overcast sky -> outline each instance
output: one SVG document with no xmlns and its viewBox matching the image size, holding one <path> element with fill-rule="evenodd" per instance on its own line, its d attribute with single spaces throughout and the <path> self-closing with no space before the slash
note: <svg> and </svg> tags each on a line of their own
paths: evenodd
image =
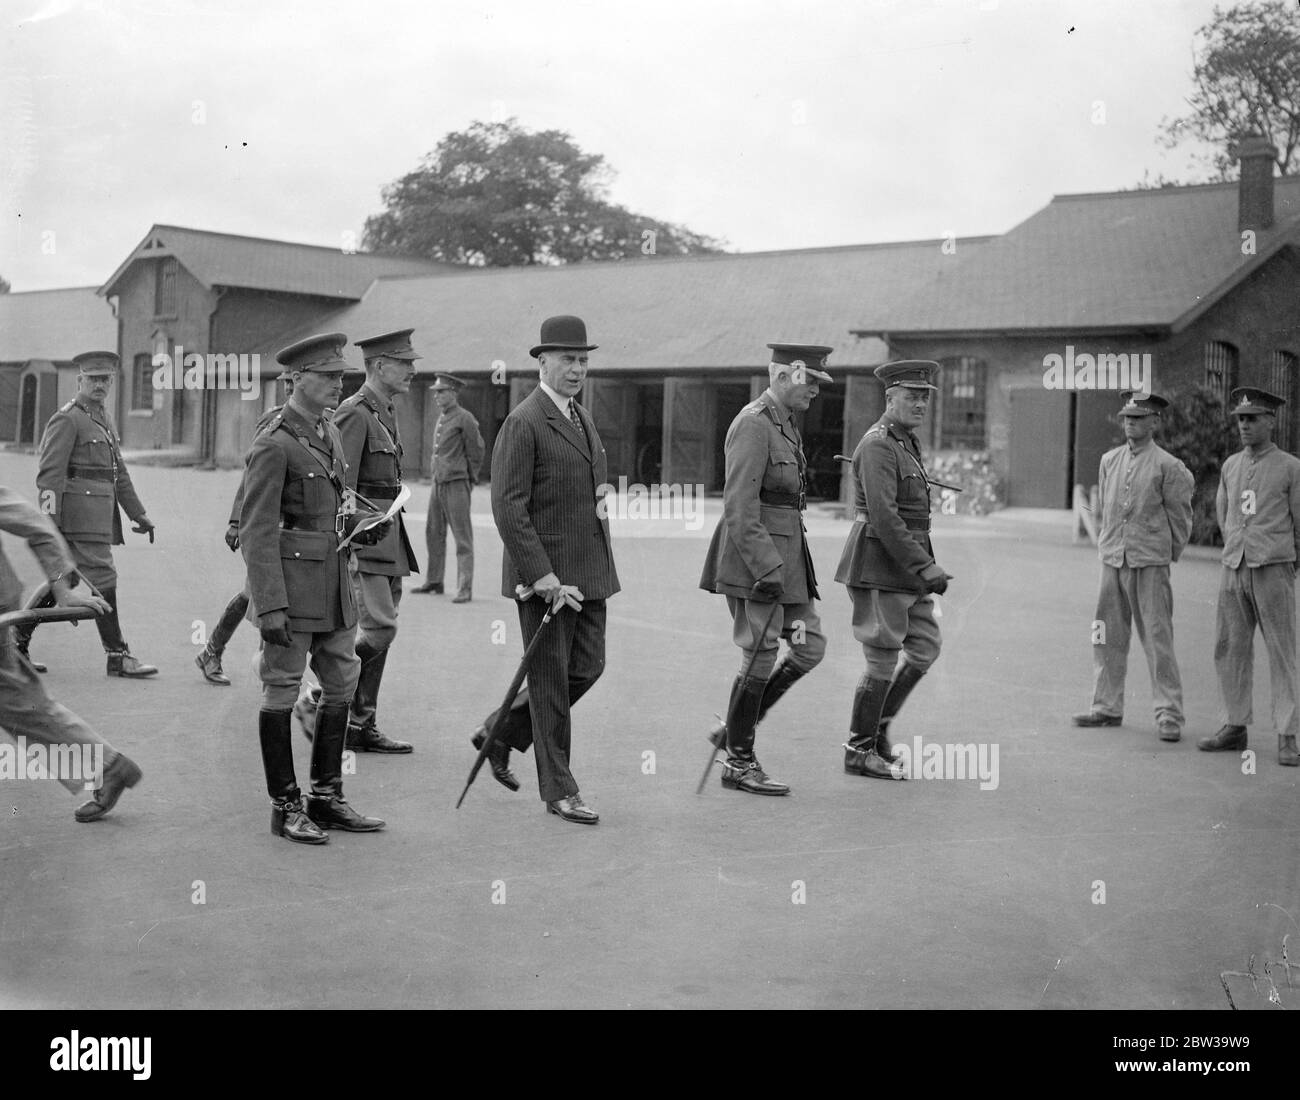
<svg viewBox="0 0 1300 1100">
<path fill-rule="evenodd" d="M 329 245 L 341 244 L 381 207 L 380 188 L 415 167 L 445 134 L 476 121 L 516 117 L 529 129 L 560 128 L 615 169 L 610 198 L 640 213 L 685 224 L 745 251 L 1005 232 L 1059 193 L 1113 190 L 1158 173 L 1183 178 L 1192 170 L 1188 152 L 1164 150 L 1156 141 L 1159 120 L 1185 111 L 1195 30 L 1211 18 L 1214 0 L 647 0 L 641 3 L 575 0 L 366 0 L 5 0 L 0 58 L 0 272 L 19 290 L 102 283 L 155 222 Z"/>
</svg>

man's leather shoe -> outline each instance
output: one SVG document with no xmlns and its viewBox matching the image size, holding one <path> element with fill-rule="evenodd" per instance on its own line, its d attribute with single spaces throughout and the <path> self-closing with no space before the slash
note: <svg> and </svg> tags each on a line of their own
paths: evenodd
<svg viewBox="0 0 1300 1100">
<path fill-rule="evenodd" d="M 298 721 L 302 733 L 311 742 L 314 737 L 317 711 L 321 694 L 320 687 L 311 683 L 303 687 L 297 700 L 292 710 L 292 717 Z"/>
<path fill-rule="evenodd" d="M 158 670 L 155 666 L 142 663 L 126 650 L 107 652 L 107 675 L 128 678 L 142 678 L 157 674 Z"/>
<path fill-rule="evenodd" d="M 1297 749 L 1296 737 L 1292 735 L 1278 735 L 1278 763 L 1283 766 L 1300 766 L 1300 753 Z"/>
<path fill-rule="evenodd" d="M 854 749 L 845 743 L 844 771 L 849 774 L 893 780 L 906 780 L 908 777 L 904 766 L 896 761 L 884 759 L 875 749 L 863 750 Z"/>
<path fill-rule="evenodd" d="M 1215 735 L 1199 740 L 1197 746 L 1200 751 L 1241 751 L 1247 749 L 1247 726 L 1224 725 Z"/>
<path fill-rule="evenodd" d="M 1072 721 L 1075 726 L 1084 727 L 1115 727 L 1122 726 L 1122 717 L 1102 714 L 1094 711 L 1073 715 Z"/>
<path fill-rule="evenodd" d="M 274 801 L 272 805 L 271 831 L 273 835 L 280 836 L 299 843 L 316 844 L 328 843 L 329 837 L 307 816 L 300 798 L 281 801 Z"/>
<path fill-rule="evenodd" d="M 440 583 L 427 582 L 411 590 L 417 594 L 425 594 L 429 593 L 436 594 L 444 594 L 444 584 Z"/>
<path fill-rule="evenodd" d="M 721 784 L 724 788 L 740 790 L 757 794 L 778 796 L 788 794 L 790 790 L 789 786 L 772 779 L 765 773 L 756 758 L 748 760 L 737 760 L 729 759 L 723 762 Z"/>
<path fill-rule="evenodd" d="M 1176 723 L 1166 720 L 1158 723 L 1158 736 L 1161 741 L 1170 742 L 1178 742 L 1181 738 L 1181 729 Z"/>
<path fill-rule="evenodd" d="M 413 743 L 388 738 L 374 726 L 363 728 L 349 725 L 346 733 L 345 748 L 360 752 L 369 752 L 393 754 L 404 754 L 413 752 Z"/>
<path fill-rule="evenodd" d="M 471 596 L 468 594 L 458 594 L 451 602 L 455 604 L 459 604 L 466 603 L 471 601 Z"/>
<path fill-rule="evenodd" d="M 599 820 L 599 815 L 585 804 L 580 794 L 576 794 L 559 800 L 546 803 L 548 813 L 557 815 L 568 821 L 585 824 L 596 825 Z"/>
<path fill-rule="evenodd" d="M 22 656 L 31 666 L 36 673 L 45 674 L 48 670 L 48 666 L 42 662 L 38 662 L 31 658 L 27 644 L 19 640 L 17 644 L 18 651 Z"/>
<path fill-rule="evenodd" d="M 509 748 L 498 738 L 493 744 L 486 758 L 495 779 L 512 792 L 520 789 L 520 783 L 508 766 Z M 486 737 L 486 728 L 481 726 L 471 739 L 471 743 L 476 750 L 481 750 Z"/>
<path fill-rule="evenodd" d="M 228 687 L 232 682 L 222 669 L 221 653 L 214 650 L 208 644 L 195 659 L 195 664 L 208 682 Z"/>
<path fill-rule="evenodd" d="M 386 824 L 383 820 L 360 815 L 339 795 L 316 795 L 308 795 L 306 802 L 306 814 L 318 826 L 323 829 L 333 828 L 353 832 L 369 832 L 382 830 Z"/>
<path fill-rule="evenodd" d="M 142 770 L 124 754 L 118 753 L 113 762 L 105 768 L 100 787 L 93 792 L 91 800 L 84 803 L 73 812 L 77 822 L 89 822 L 101 818 L 112 809 L 125 789 L 134 787 L 142 777 Z"/>
</svg>

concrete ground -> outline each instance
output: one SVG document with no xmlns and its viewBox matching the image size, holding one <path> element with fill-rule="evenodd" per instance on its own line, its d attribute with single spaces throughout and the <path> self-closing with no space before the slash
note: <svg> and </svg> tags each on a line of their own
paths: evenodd
<svg viewBox="0 0 1300 1100">
<path fill-rule="evenodd" d="M 133 534 L 118 554 L 123 627 L 135 653 L 162 670 L 151 682 L 108 679 L 92 624 L 43 626 L 32 651 L 52 666 L 44 685 L 144 767 L 145 779 L 104 821 L 74 823 L 75 800 L 53 782 L 0 780 L 0 1007 L 565 1007 L 1224 1008 L 1222 973 L 1280 960 L 1285 936 L 1297 948 L 1299 773 L 1276 766 L 1264 655 L 1257 665 L 1254 775 L 1237 756 L 1198 753 L 1194 742 L 1221 722 L 1211 655 L 1217 565 L 1202 554 L 1175 567 L 1176 633 L 1190 723 L 1180 744 L 1156 741 L 1146 668 L 1135 648 L 1124 728 L 1079 731 L 1067 719 L 1089 703 L 1096 552 L 1072 543 L 1066 522 L 938 517 L 935 538 L 941 564 L 956 577 L 943 608 L 944 654 L 895 725 L 895 742 L 975 743 L 998 751 L 997 784 L 941 778 L 892 784 L 843 774 L 841 745 L 863 657 L 851 637 L 846 591 L 831 580 L 848 524 L 815 516 L 810 523 L 830 652 L 759 728 L 758 752 L 771 774 L 793 785 L 791 797 L 772 800 L 696 785 L 708 752 L 703 736 L 739 665 L 722 599 L 695 588 L 718 502 L 694 532 L 679 520 L 615 519 L 616 555 L 624 592 L 609 603 L 607 674 L 575 710 L 574 771 L 602 824 L 583 828 L 544 814 L 530 756 L 514 758 L 524 789 L 512 796 L 484 771 L 459 812 L 452 809 L 473 758 L 468 735 L 503 693 L 521 653 L 513 607 L 497 595 L 500 551 L 482 487 L 475 492 L 478 575 L 473 603 L 408 594 L 381 701 L 381 728 L 417 744 L 412 757 L 361 756 L 346 793 L 359 810 L 388 819 L 382 835 L 337 834 L 317 849 L 272 837 L 256 736 L 255 631 L 243 625 L 226 654 L 233 688 L 206 685 L 192 664 L 200 621 L 210 626 L 242 581 L 242 563 L 220 541 L 237 473 L 139 467 L 135 482 L 159 529 L 156 546 Z M 2 453 L 0 483 L 33 494 L 34 458 Z M 1238 1008 L 1269 1008 L 1267 981 L 1228 978 Z M 5 548 L 30 584 L 38 580 L 34 560 L 8 535 Z M 1275 967 L 1281 1004 L 1300 1005 Z M 307 778 L 307 743 L 297 739 L 300 781 Z M 423 563 L 422 514 L 409 523 Z"/>
</svg>

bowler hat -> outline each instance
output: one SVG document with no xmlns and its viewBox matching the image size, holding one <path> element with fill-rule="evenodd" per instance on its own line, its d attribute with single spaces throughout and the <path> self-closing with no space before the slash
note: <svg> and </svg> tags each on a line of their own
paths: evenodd
<svg viewBox="0 0 1300 1100">
<path fill-rule="evenodd" d="M 530 349 L 530 356 L 536 358 L 542 351 L 557 350 L 579 350 L 584 351 L 595 350 L 597 345 L 588 344 L 586 326 L 582 319 L 571 315 L 560 315 L 545 319 L 541 326 L 539 343 Z"/>
</svg>

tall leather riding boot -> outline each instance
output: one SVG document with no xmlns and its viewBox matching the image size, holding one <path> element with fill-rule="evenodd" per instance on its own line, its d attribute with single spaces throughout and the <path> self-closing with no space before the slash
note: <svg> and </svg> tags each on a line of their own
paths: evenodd
<svg viewBox="0 0 1300 1100">
<path fill-rule="evenodd" d="M 14 635 L 16 647 L 21 655 L 27 660 L 38 673 L 44 673 L 48 670 L 45 664 L 32 660 L 29 651 L 30 641 L 36 628 L 37 623 L 28 623 L 14 628 Z M 52 592 L 48 592 L 33 607 L 39 609 L 49 608 L 56 606 L 56 600 Z"/>
<path fill-rule="evenodd" d="M 757 719 L 760 723 L 768 711 L 790 688 L 799 679 L 805 674 L 806 670 L 800 669 L 787 660 L 780 663 L 769 678 L 759 709 Z M 725 747 L 726 733 L 726 724 L 721 722 L 708 733 L 709 741 L 717 748 Z M 728 706 L 729 714 L 734 704 L 734 695 L 736 688 L 733 683 L 733 697 Z M 739 683 L 740 677 L 735 682 Z"/>
<path fill-rule="evenodd" d="M 356 653 L 362 663 L 349 713 L 347 734 L 345 747 L 359 752 L 408 753 L 414 751 L 411 743 L 388 738 L 376 728 L 377 702 L 389 649 L 380 650 L 361 640 L 356 646 Z"/>
<path fill-rule="evenodd" d="M 891 681 L 881 678 L 874 678 L 864 673 L 856 690 L 850 727 L 851 737 L 845 745 L 844 769 L 847 773 L 888 779 L 904 779 L 905 775 L 901 767 L 886 760 L 877 752 L 878 727 Z"/>
<path fill-rule="evenodd" d="M 259 714 L 259 736 L 268 792 L 272 800 L 271 833 L 301 843 L 321 844 L 329 839 L 305 814 L 296 780 L 291 747 L 290 716 L 288 712 L 261 710 Z"/>
<path fill-rule="evenodd" d="M 889 724 L 899 711 L 912 690 L 926 673 L 904 660 L 901 667 L 896 671 L 886 696 L 878 726 L 878 734 L 876 746 L 877 753 L 887 761 L 893 759 L 893 751 L 888 739 Z"/>
<path fill-rule="evenodd" d="M 246 614 L 250 598 L 241 592 L 230 600 L 217 624 L 210 633 L 208 645 L 219 657 L 226 646 Z"/>
<path fill-rule="evenodd" d="M 311 755 L 311 792 L 307 800 L 307 814 L 319 827 L 361 832 L 377 831 L 385 827 L 385 821 L 360 815 L 342 797 L 342 758 L 347 730 L 349 708 L 347 704 L 332 703 L 318 707 Z"/>
<path fill-rule="evenodd" d="M 154 675 L 159 671 L 155 666 L 145 664 L 132 656 L 120 629 L 116 588 L 104 588 L 101 593 L 110 606 L 110 612 L 95 619 L 107 657 L 107 675 L 128 678 L 139 678 Z"/>
<path fill-rule="evenodd" d="M 722 785 L 726 788 L 768 795 L 786 795 L 789 791 L 789 786 L 768 778 L 754 754 L 755 731 L 767 684 L 765 680 L 753 677 L 738 678 L 734 684 L 726 722 L 726 739 L 727 757 L 723 764 Z"/>
</svg>

